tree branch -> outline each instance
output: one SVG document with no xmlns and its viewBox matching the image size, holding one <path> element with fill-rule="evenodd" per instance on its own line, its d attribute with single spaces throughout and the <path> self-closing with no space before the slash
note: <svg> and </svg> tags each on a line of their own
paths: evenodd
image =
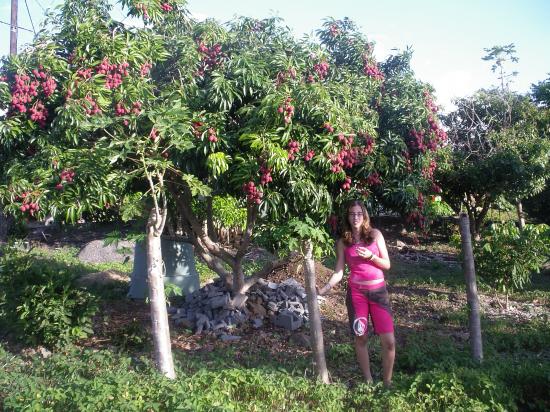
<svg viewBox="0 0 550 412">
<path fill-rule="evenodd" d="M 239 247 L 236 254 L 234 258 L 235 261 L 239 261 L 245 254 L 250 242 L 258 212 L 258 208 L 257 205 L 249 205 L 247 208 L 247 219 L 246 228 L 240 242 Z"/>
<path fill-rule="evenodd" d="M 195 217 L 189 205 L 192 198 L 189 188 L 185 185 L 178 186 L 174 183 L 170 183 L 168 186 L 170 191 L 175 199 L 179 209 L 182 211 L 185 218 L 189 224 L 192 232 L 196 238 L 200 239 L 206 250 L 221 259 L 232 267 L 234 264 L 234 256 L 222 248 L 210 239 L 208 235 L 204 232 L 203 227 Z"/>
<path fill-rule="evenodd" d="M 244 293 L 261 278 L 266 278 L 271 272 L 288 263 L 288 261 L 284 259 L 276 259 L 278 260 L 268 262 L 257 272 L 254 274 L 245 278 L 243 290 L 240 292 Z"/>
</svg>

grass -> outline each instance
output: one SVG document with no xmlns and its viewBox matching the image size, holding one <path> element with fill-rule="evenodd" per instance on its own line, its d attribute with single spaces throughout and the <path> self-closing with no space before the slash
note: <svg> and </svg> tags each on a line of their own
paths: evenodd
<svg viewBox="0 0 550 412">
<path fill-rule="evenodd" d="M 29 252 L 32 254 L 45 259 L 69 266 L 73 269 L 76 276 L 102 271 L 113 270 L 124 273 L 130 274 L 132 270 L 132 262 L 121 263 L 117 262 L 97 263 L 88 263 L 80 261 L 78 258 L 79 249 L 75 247 L 65 247 L 53 249 L 35 247 Z"/>
<path fill-rule="evenodd" d="M 393 259 L 391 268 L 386 276 L 388 280 L 391 284 L 402 286 L 435 286 L 446 287 L 455 290 L 461 290 L 464 286 L 464 278 L 461 270 L 459 266 L 454 266 L 450 267 L 438 261 L 433 261 L 429 263 L 418 263 L 414 264 L 400 259 Z"/>
<path fill-rule="evenodd" d="M 364 386 L 356 363 L 353 346 L 347 334 L 337 334 L 325 340 L 327 362 L 334 384 L 327 386 L 316 383 L 310 352 L 288 345 L 288 332 L 270 328 L 245 335 L 240 343 L 224 344 L 207 336 L 195 337 L 189 331 L 173 329 L 174 340 L 194 345 L 186 349 L 176 346 L 173 351 L 178 377 L 176 381 L 168 381 L 156 373 L 151 361 L 151 344 L 143 324 L 131 316 L 127 322 L 108 335 L 111 346 L 99 348 L 91 341 L 59 349 L 47 360 L 38 354 L 25 354 L 0 341 L 0 410 L 185 410 L 194 411 L 317 410 L 328 411 L 379 410 L 414 411 L 450 410 L 550 410 L 547 390 L 550 385 L 550 320 L 543 316 L 519 322 L 513 317 L 492 318 L 484 314 L 482 319 L 485 359 L 482 365 L 475 364 L 469 356 L 469 342 L 466 336 L 468 315 L 463 299 L 457 302 L 449 297 L 464 294 L 463 278 L 460 267 L 448 267 L 438 262 L 417 264 L 394 259 L 388 277 L 391 286 L 402 291 L 404 310 L 396 314 L 398 342 L 394 387 L 386 391 L 380 385 Z M 79 275 L 102 270 L 114 269 L 129 273 L 130 264 L 92 265 L 78 262 L 76 249 L 45 250 L 37 249 L 30 252 L 50 263 L 69 266 Z M 524 302 L 549 298 L 550 278 L 536 278 L 528 291 L 513 293 L 513 299 Z M 372 337 L 369 346 L 375 379 L 380 380 L 380 344 L 377 337 Z M 197 268 L 202 282 L 214 274 L 205 265 L 198 263 Z M 415 323 L 408 326 L 401 322 L 412 314 L 416 314 Z M 122 298 L 99 292 L 106 302 Z M 347 325 L 343 322 L 330 327 L 347 330 Z"/>
</svg>

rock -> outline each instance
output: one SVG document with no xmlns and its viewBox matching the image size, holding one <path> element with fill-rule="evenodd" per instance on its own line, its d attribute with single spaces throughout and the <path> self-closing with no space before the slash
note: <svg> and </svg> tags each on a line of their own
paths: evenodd
<svg viewBox="0 0 550 412">
<path fill-rule="evenodd" d="M 174 324 L 177 326 L 179 326 L 187 329 L 191 329 L 194 327 L 194 323 L 189 320 L 185 318 L 180 318 L 176 320 L 175 320 Z"/>
<path fill-rule="evenodd" d="M 244 294 L 239 294 L 234 297 L 234 298 L 230 300 L 226 306 L 229 309 L 233 309 L 242 308 L 246 302 L 248 298 L 248 296 Z"/>
<path fill-rule="evenodd" d="M 209 299 L 209 304 L 212 309 L 221 308 L 228 304 L 229 302 L 229 293 L 220 296 L 216 296 Z"/>
<path fill-rule="evenodd" d="M 254 329 L 258 329 L 262 327 L 263 325 L 263 319 L 261 318 L 254 318 L 252 319 L 251 320 L 252 326 Z"/>
<path fill-rule="evenodd" d="M 274 322 L 275 326 L 279 326 L 291 331 L 295 330 L 301 327 L 303 323 L 303 319 L 299 317 L 291 311 L 285 309 L 285 310 L 280 311 L 280 313 L 275 317 Z"/>
<path fill-rule="evenodd" d="M 291 335 L 288 342 L 296 346 L 308 349 L 312 348 L 311 347 L 311 340 L 309 336 L 302 332 L 298 332 Z"/>
<path fill-rule="evenodd" d="M 400 250 L 407 247 L 407 246 L 403 241 L 397 240 L 396 243 L 396 248 L 397 246 L 398 250 Z"/>
<path fill-rule="evenodd" d="M 124 263 L 125 261 L 132 260 L 135 242 L 127 241 L 122 241 L 118 242 L 118 247 L 113 244 L 105 246 L 103 240 L 94 240 L 87 243 L 81 250 L 78 255 L 79 260 L 88 263 L 102 263 L 115 262 Z M 127 250 L 122 251 L 122 247 Z"/>
<path fill-rule="evenodd" d="M 52 352 L 45 348 L 46 347 L 39 346 L 38 349 L 38 353 L 45 359 L 50 358 L 48 357 L 52 356 Z"/>
<path fill-rule="evenodd" d="M 248 305 L 250 310 L 255 317 L 263 318 L 267 316 L 267 312 L 263 305 L 257 303 L 249 302 Z"/>
</svg>

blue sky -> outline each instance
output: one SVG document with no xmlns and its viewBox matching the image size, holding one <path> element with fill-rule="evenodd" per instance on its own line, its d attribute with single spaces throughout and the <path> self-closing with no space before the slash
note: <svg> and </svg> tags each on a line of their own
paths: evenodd
<svg viewBox="0 0 550 412">
<path fill-rule="evenodd" d="M 482 87 L 488 87 L 496 83 L 496 76 L 491 72 L 489 63 L 481 60 L 484 53 L 483 49 L 496 45 L 515 43 L 519 62 L 509 69 L 520 72 L 512 85 L 513 90 L 528 92 L 532 84 L 550 77 L 550 0 L 462 0 L 458 1 L 432 0 L 401 1 L 341 0 L 335 1 L 315 0 L 279 0 L 275 1 L 247 0 L 189 0 L 188 8 L 197 19 L 211 17 L 223 22 L 239 14 L 258 18 L 281 16 L 297 37 L 311 33 L 320 26 L 325 17 L 343 18 L 347 16 L 356 22 L 369 39 L 376 42 L 375 53 L 379 61 L 388 56 L 394 48 L 403 49 L 410 45 L 414 51 L 412 65 L 419 78 L 430 83 L 435 87 L 437 100 L 445 107 L 449 109 L 451 98 L 467 95 Z M 60 3 L 60 0 L 26 0 L 36 27 L 44 14 L 42 9 Z M 0 24 L 0 56 L 9 53 L 9 27 Z M 0 21 L 10 22 L 10 0 L 0 0 Z M 31 27 L 24 0 L 20 0 L 19 25 L 27 28 Z M 20 47 L 32 39 L 32 33 L 20 32 Z"/>
</svg>

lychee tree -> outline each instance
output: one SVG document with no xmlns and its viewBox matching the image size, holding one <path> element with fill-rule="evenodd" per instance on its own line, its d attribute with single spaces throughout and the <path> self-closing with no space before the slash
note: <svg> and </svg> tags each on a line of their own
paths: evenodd
<svg viewBox="0 0 550 412">
<path fill-rule="evenodd" d="M 268 275 L 281 261 L 271 262 L 247 278 L 241 265 L 258 223 L 272 228 L 298 218 L 322 227 L 338 204 L 350 198 L 363 198 L 409 215 L 421 225 L 424 195 L 439 190 L 433 183 L 434 156 L 445 135 L 439 128 L 429 87 L 416 80 L 409 66 L 410 54 L 395 55 L 379 66 L 373 55 L 373 47 L 350 20 L 327 20 L 318 32 L 318 39 L 297 40 L 275 19 L 239 18 L 224 27 L 212 21 L 196 22 L 190 19 L 182 1 L 123 1 L 130 14 L 143 18 L 144 28 L 128 28 L 109 19 L 107 3 L 70 0 L 26 53 L 3 61 L 0 103 L 6 112 L 0 122 L 2 177 L 0 195 L 5 211 L 22 219 L 43 219 L 48 213 L 68 222 L 109 208 L 128 215 L 140 201 L 140 194 L 168 198 L 194 244 L 196 253 L 231 286 L 235 296 L 244 293 L 259 277 Z M 211 196 L 230 194 L 247 206 L 247 225 L 239 248 L 231 251 L 213 240 L 203 228 L 200 203 L 207 204 Z"/>
<path fill-rule="evenodd" d="M 258 219 L 265 224 L 282 224 L 293 217 L 308 218 L 322 226 L 337 204 L 351 197 L 371 199 L 404 213 L 422 225 L 423 194 L 440 190 L 432 182 L 435 151 L 444 137 L 435 117 L 436 111 L 428 87 L 416 80 L 409 66 L 410 53 L 394 56 L 379 66 L 373 56 L 373 46 L 349 20 L 327 20 L 318 32 L 318 40 L 296 40 L 274 19 L 260 20 L 240 18 L 223 27 L 210 20 L 198 23 L 189 19 L 182 3 L 153 1 L 123 2 L 130 14 L 144 18 L 145 27 L 129 29 L 109 19 L 106 3 L 66 2 L 60 13 L 26 53 L 4 61 L 2 68 L 1 101 L 6 112 L 0 125 L 3 175 L 2 196 L 5 211 L 23 218 L 42 218 L 51 213 L 60 220 L 74 221 L 84 214 L 129 205 L 137 192 L 148 192 L 145 170 L 164 172 L 166 188 L 200 256 L 238 292 L 244 292 L 258 277 L 272 271 L 272 263 L 253 276 L 245 279 L 241 262 Z M 247 228 L 238 252 L 227 251 L 209 237 L 191 205 L 192 198 L 230 193 L 248 204 Z"/>
</svg>

